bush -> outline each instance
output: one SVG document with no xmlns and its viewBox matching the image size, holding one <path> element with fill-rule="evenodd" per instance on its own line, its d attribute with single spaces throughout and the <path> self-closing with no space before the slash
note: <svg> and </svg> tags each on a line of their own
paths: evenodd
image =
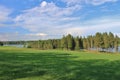
<svg viewBox="0 0 120 80">
<path fill-rule="evenodd" d="M 32 48 L 29 44 L 27 47 L 28 48 Z"/>
<path fill-rule="evenodd" d="M 0 46 L 3 46 L 3 42 L 0 42 Z"/>
</svg>

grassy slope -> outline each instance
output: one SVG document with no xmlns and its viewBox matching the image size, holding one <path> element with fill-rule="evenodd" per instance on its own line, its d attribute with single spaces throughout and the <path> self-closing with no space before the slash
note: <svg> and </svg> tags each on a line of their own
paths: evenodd
<svg viewBox="0 0 120 80">
<path fill-rule="evenodd" d="M 90 52 L 83 52 L 67 51 L 49 50 L 44 51 L 31 49 L 14 48 L 6 47 L 0 47 L 0 80 L 119 80 L 120 78 L 120 55 L 118 54 L 104 54 L 97 53 L 97 54 Z"/>
</svg>

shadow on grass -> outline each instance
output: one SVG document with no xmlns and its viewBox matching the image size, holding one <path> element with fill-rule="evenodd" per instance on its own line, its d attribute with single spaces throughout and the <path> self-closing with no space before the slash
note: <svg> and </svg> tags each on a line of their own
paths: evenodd
<svg viewBox="0 0 120 80">
<path fill-rule="evenodd" d="M 33 53 L 23 53 L 17 52 L 17 54 L 11 52 L 7 53 L 3 51 L 0 51 L 0 80 L 13 80 L 21 78 L 33 77 L 40 76 L 49 75 L 52 77 L 48 80 L 119 80 L 120 78 L 120 61 L 116 61 L 100 60 L 81 60 L 77 61 L 73 60 L 75 57 L 70 55 L 66 53 L 57 54 L 55 53 L 45 53 L 45 52 L 37 54 Z M 43 80 L 47 80 L 49 79 L 45 79 Z M 34 77 L 33 80 L 35 80 Z"/>
</svg>

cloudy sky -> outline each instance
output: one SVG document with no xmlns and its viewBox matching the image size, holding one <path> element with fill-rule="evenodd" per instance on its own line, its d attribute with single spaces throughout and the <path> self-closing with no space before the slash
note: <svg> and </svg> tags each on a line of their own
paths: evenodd
<svg viewBox="0 0 120 80">
<path fill-rule="evenodd" d="M 69 33 L 75 36 L 80 35 L 84 36 L 96 34 L 94 33 L 99 32 L 112 32 L 117 35 L 120 36 L 120 0 L 0 0 L 0 40 L 36 40 L 41 39 L 56 38 L 60 38 L 64 35 L 68 34 Z"/>
</svg>

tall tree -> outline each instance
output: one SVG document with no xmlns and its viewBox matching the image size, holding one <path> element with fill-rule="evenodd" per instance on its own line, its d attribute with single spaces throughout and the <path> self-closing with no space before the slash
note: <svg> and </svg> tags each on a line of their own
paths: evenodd
<svg viewBox="0 0 120 80">
<path fill-rule="evenodd" d="M 61 40 L 61 48 L 64 49 L 68 49 L 68 47 L 66 46 L 68 46 L 66 37 L 64 35 L 63 38 Z"/>
<path fill-rule="evenodd" d="M 52 40 L 49 39 L 47 42 L 48 49 L 53 49 L 53 45 Z"/>
<path fill-rule="evenodd" d="M 83 38 L 81 36 L 79 39 L 80 45 L 80 49 L 83 49 Z"/>
<path fill-rule="evenodd" d="M 93 47 L 93 41 L 94 41 L 92 36 L 91 35 L 87 37 L 87 43 L 88 49 L 94 48 Z"/>
<path fill-rule="evenodd" d="M 87 38 L 84 37 L 83 40 L 83 47 L 84 49 L 88 49 L 87 42 Z"/>
<path fill-rule="evenodd" d="M 67 38 L 68 50 L 73 50 L 74 48 L 74 40 L 72 36 L 72 35 L 69 34 L 65 37 Z"/>
<path fill-rule="evenodd" d="M 74 41 L 75 41 L 75 50 L 80 50 L 80 41 L 78 36 L 77 36 Z"/>
<path fill-rule="evenodd" d="M 102 48 L 103 42 L 102 34 L 98 32 L 97 32 L 95 36 L 95 38 L 94 43 L 95 41 L 95 46 L 97 49 L 98 52 L 100 47 L 101 48 Z"/>
<path fill-rule="evenodd" d="M 115 39 L 115 44 L 114 42 L 115 51 L 118 52 L 119 42 L 119 38 L 116 34 Z"/>
<path fill-rule="evenodd" d="M 109 35 L 105 32 L 104 34 L 103 32 L 103 36 L 104 48 L 107 49 L 108 49 L 110 45 L 109 39 Z"/>
<path fill-rule="evenodd" d="M 110 48 L 114 48 L 114 37 L 113 33 L 109 32 L 109 36 Z"/>
</svg>

